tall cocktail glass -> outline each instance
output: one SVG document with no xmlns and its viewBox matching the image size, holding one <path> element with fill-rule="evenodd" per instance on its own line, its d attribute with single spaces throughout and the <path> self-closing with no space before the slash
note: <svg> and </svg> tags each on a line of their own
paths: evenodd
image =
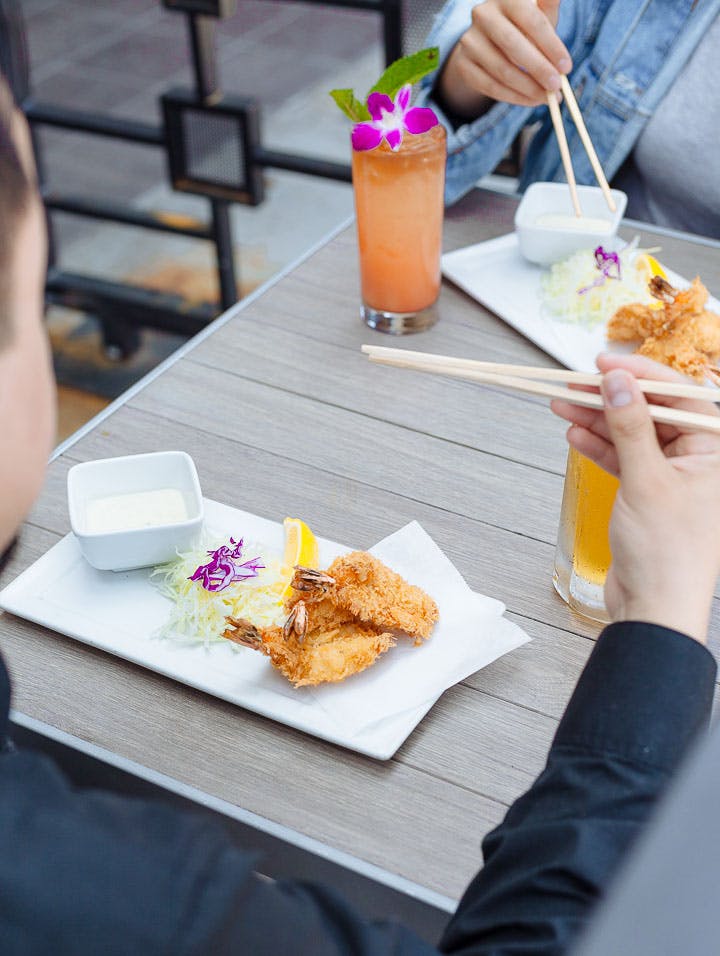
<svg viewBox="0 0 720 956">
<path fill-rule="evenodd" d="M 611 559 L 609 540 L 609 523 L 619 481 L 571 447 L 568 455 L 555 560 L 553 583 L 558 592 L 574 610 L 596 621 L 606 622 L 608 618 L 604 600 L 604 586 Z"/>
<path fill-rule="evenodd" d="M 446 136 L 444 128 L 438 125 L 424 133 L 404 135 L 399 150 L 393 151 L 385 141 L 373 149 L 352 152 L 352 171 L 359 247 L 362 303 L 361 315 L 368 325 L 379 330 L 396 334 L 420 331 L 432 325 L 437 319 L 435 304 L 439 294 L 446 150 Z"/>
</svg>

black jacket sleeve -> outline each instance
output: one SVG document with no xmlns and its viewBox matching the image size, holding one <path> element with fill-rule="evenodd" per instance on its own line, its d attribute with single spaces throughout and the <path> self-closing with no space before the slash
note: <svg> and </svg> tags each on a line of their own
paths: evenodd
<svg viewBox="0 0 720 956">
<path fill-rule="evenodd" d="M 471 883 L 446 931 L 441 946 L 442 952 L 471 956 L 557 956 L 566 952 L 646 819 L 696 733 L 708 724 L 717 666 L 706 648 L 685 635 L 654 625 L 628 622 L 609 626 L 600 637 L 583 672 L 554 738 L 545 769 L 532 788 L 511 807 L 501 825 L 483 840 L 484 867 Z"/>
</svg>

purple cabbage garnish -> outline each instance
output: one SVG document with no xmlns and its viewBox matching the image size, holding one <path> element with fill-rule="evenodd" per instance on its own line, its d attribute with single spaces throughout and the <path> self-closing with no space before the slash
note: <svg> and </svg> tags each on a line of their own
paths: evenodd
<svg viewBox="0 0 720 956">
<path fill-rule="evenodd" d="M 600 270 L 601 275 L 596 278 L 591 284 L 578 290 L 579 295 L 585 294 L 593 288 L 598 287 L 603 285 L 607 279 L 621 280 L 622 274 L 621 261 L 617 252 L 606 252 L 601 245 L 594 250 L 594 256 L 597 269 Z"/>
<path fill-rule="evenodd" d="M 221 591 L 236 582 L 249 579 L 258 576 L 259 570 L 266 568 L 259 557 L 240 563 L 242 555 L 243 538 L 237 542 L 231 537 L 230 546 L 224 545 L 213 551 L 206 552 L 212 557 L 207 564 L 198 566 L 189 580 L 194 581 L 199 581 L 204 589 L 213 592 Z"/>
</svg>

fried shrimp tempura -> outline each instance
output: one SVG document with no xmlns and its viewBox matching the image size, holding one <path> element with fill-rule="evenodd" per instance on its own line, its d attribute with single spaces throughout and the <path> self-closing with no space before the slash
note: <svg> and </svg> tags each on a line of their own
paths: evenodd
<svg viewBox="0 0 720 956">
<path fill-rule="evenodd" d="M 649 337 L 640 346 L 637 353 L 669 366 L 686 375 L 702 382 L 707 374 L 707 356 L 679 336 L 667 336 L 665 337 Z"/>
<path fill-rule="evenodd" d="M 437 605 L 423 590 L 410 584 L 367 552 L 353 552 L 334 561 L 326 572 L 297 566 L 292 583 L 293 593 L 286 601 L 285 608 L 289 613 L 284 627 L 255 628 L 249 621 L 227 618 L 228 626 L 223 636 L 229 640 L 260 651 L 297 687 L 341 680 L 368 667 L 383 653 L 395 644 L 398 631 L 405 633 L 418 645 L 428 638 L 438 618 Z"/>
<path fill-rule="evenodd" d="M 607 328 L 607 338 L 613 341 L 631 342 L 657 334 L 662 328 L 666 321 L 664 310 L 639 303 L 635 303 L 621 306 L 609 320 Z"/>
<path fill-rule="evenodd" d="M 352 622 L 342 623 L 332 628 L 308 631 L 302 638 L 292 630 L 286 637 L 283 628 L 275 627 L 258 630 L 247 622 L 236 621 L 223 635 L 229 640 L 259 650 L 270 658 L 272 665 L 284 675 L 295 687 L 312 686 L 325 682 L 338 682 L 371 666 L 379 656 L 395 644 L 395 638 L 390 633 L 380 633 Z"/>
<path fill-rule="evenodd" d="M 705 309 L 709 293 L 697 276 L 687 289 L 677 291 L 662 277 L 654 276 L 649 285 L 651 293 L 662 304 L 660 308 L 641 304 L 622 306 L 609 320 L 607 334 L 609 341 L 640 341 L 638 353 L 668 365 L 701 382 L 707 377 L 715 378 L 713 366 L 720 357 L 720 316 Z"/>
<path fill-rule="evenodd" d="M 311 608 L 317 601 L 325 614 L 332 605 L 340 615 L 346 613 L 361 622 L 382 630 L 399 630 L 414 638 L 417 645 L 427 638 L 438 618 L 437 605 L 423 590 L 409 583 L 369 553 L 356 551 L 335 559 L 324 575 L 332 580 L 315 584 L 313 571 L 308 575 L 306 569 L 298 568 L 292 582 L 296 595 L 292 595 L 288 603 L 290 608 L 301 598 Z"/>
<path fill-rule="evenodd" d="M 690 315 L 695 315 L 703 311 L 709 295 L 707 290 L 697 275 L 689 287 L 681 291 L 676 290 L 665 280 L 655 277 L 650 284 L 650 290 L 653 295 L 665 302 L 668 319 L 672 321 Z"/>
</svg>

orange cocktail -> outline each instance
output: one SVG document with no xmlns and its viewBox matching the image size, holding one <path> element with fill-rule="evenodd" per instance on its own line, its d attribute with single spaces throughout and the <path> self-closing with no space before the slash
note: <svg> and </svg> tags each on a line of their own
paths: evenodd
<svg viewBox="0 0 720 956">
<path fill-rule="evenodd" d="M 390 331 L 412 331 L 427 327 L 437 318 L 429 311 L 439 295 L 446 146 L 446 135 L 443 127 L 436 126 L 426 132 L 413 135 L 405 132 L 399 150 L 393 151 L 384 140 L 377 148 L 352 152 L 352 171 L 359 246 L 363 315 L 368 324 Z"/>
<path fill-rule="evenodd" d="M 609 538 L 609 524 L 619 481 L 572 448 L 568 455 L 553 579 L 556 589 L 572 608 L 596 620 L 607 620 L 603 594 L 605 580 L 611 561 Z"/>
</svg>

